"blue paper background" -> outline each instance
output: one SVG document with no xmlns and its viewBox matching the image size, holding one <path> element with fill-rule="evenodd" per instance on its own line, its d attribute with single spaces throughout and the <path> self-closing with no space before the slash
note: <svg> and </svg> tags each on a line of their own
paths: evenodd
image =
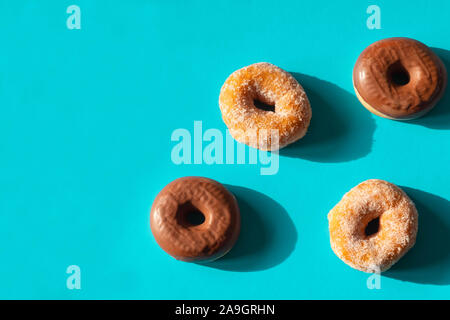
<svg viewBox="0 0 450 320">
<path fill-rule="evenodd" d="M 332 298 L 345 299 L 450 298 L 450 192 L 449 188 L 450 130 L 450 93 L 427 117 L 409 122 L 396 122 L 373 116 L 359 104 L 352 89 L 352 67 L 360 52 L 369 44 L 384 37 L 401 36 L 413 37 L 431 46 L 450 68 L 449 1 L 196 1 L 3 1 L 0 5 L 0 105 L 0 298 L 125 299 L 303 299 Z M 178 128 L 193 129 L 193 120 L 203 120 L 203 129 L 217 128 L 225 132 L 218 104 L 219 89 L 231 71 L 258 61 L 268 61 L 296 74 L 312 102 L 313 118 L 307 138 L 281 152 L 279 174 L 261 177 L 259 165 L 174 165 L 171 160 L 171 133 Z M 367 274 L 349 268 L 334 255 L 329 244 L 327 213 L 351 187 L 368 178 L 386 179 L 403 187 L 416 203 L 421 217 L 417 246 L 381 279 L 381 290 L 369 290 L 366 286 Z M 242 211 L 243 229 L 233 257 L 208 266 L 178 262 L 167 255 L 156 245 L 149 228 L 149 209 L 159 189 L 175 178 L 190 175 L 208 176 L 225 184 L 237 195 Z M 66 8 L 73 3 L 81 7 L 81 30 L 66 29 Z M 66 289 L 66 268 L 73 263 L 81 268 L 81 290 Z M 380 5 L 382 30 L 368 30 L 366 8 L 371 4 Z"/>
</svg>

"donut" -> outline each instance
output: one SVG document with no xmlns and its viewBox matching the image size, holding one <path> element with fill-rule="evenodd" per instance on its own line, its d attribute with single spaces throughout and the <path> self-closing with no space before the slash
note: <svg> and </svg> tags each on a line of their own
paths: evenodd
<svg viewBox="0 0 450 320">
<path fill-rule="evenodd" d="M 414 39 L 397 37 L 380 40 L 368 46 L 359 56 L 353 70 L 353 85 L 357 96 L 363 106 L 374 114 L 385 118 L 399 120 L 407 120 L 417 118 L 431 110 L 442 97 L 447 83 L 447 73 L 444 65 L 436 54 L 424 44 Z"/>
<path fill-rule="evenodd" d="M 351 189 L 329 213 L 328 216 L 331 247 L 335 254 L 344 262 L 355 269 L 369 273 L 379 273 L 387 270 L 403 256 L 415 243 L 418 227 L 418 215 L 415 205 L 401 189 L 393 184 L 382 180 L 372 179 L 363 182 Z"/>
<path fill-rule="evenodd" d="M 291 74 L 270 63 L 261 62 L 250 65 L 234 72 L 227 78 L 220 91 L 219 104 L 223 120 L 228 128 L 231 136 L 237 141 L 258 149 L 275 151 L 302 138 L 305 134 L 309 125 L 312 114 L 309 101 L 303 88 Z M 264 110 L 255 106 L 255 103 L 262 103 L 272 107 L 272 110 Z"/>
<path fill-rule="evenodd" d="M 156 197 L 152 205 L 150 216 L 150 227 L 156 241 L 163 250 L 178 260 L 190 262 L 208 262 L 220 258 L 230 250 L 237 240 L 240 229 L 240 213 L 236 198 L 221 184 L 214 180 L 202 177 L 182 177 L 173 181 L 163 188 Z"/>
</svg>

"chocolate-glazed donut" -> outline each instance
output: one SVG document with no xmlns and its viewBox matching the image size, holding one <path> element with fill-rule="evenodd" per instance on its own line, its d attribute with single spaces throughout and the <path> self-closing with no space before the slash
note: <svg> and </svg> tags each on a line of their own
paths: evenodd
<svg viewBox="0 0 450 320">
<path fill-rule="evenodd" d="M 406 120 L 420 117 L 433 108 L 444 93 L 447 81 L 447 74 L 444 64 L 432 50 L 419 41 L 407 38 L 388 38 L 376 42 L 367 47 L 359 56 L 353 70 L 353 83 L 357 97 L 368 110 L 379 116 L 391 119 Z"/>
<path fill-rule="evenodd" d="M 211 179 L 200 177 L 185 177 L 174 180 L 160 191 L 153 203 L 150 215 L 150 223 L 152 232 L 159 246 L 170 255 L 179 260 L 191 262 L 207 262 L 220 258 L 230 250 L 237 240 L 240 229 L 240 216 L 238 204 L 234 196 L 221 184 Z M 190 215 L 199 214 L 199 212 L 204 216 L 204 222 L 191 222 Z"/>
</svg>

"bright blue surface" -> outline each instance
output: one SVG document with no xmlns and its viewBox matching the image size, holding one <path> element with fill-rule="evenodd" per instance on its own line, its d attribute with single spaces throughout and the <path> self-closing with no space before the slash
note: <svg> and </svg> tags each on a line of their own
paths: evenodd
<svg viewBox="0 0 450 320">
<path fill-rule="evenodd" d="M 218 298 L 291 299 L 342 298 L 347 299 L 450 298 L 450 188 L 450 102 L 448 91 L 443 101 L 427 117 L 411 122 L 396 122 L 376 117 L 365 110 L 355 98 L 351 78 L 353 65 L 360 52 L 370 43 L 390 36 L 409 36 L 433 47 L 450 68 L 449 1 L 380 1 L 382 30 L 369 30 L 366 25 L 368 1 L 248 1 L 138 1 L 75 1 L 82 11 L 81 31 L 66 29 L 66 9 L 73 1 L 47 1 L 5 1 L 0 4 L 2 49 L 0 53 L 0 298 L 106 298 L 193 299 Z M 171 133 L 178 128 L 193 129 L 193 120 L 203 120 L 203 129 L 216 128 L 225 131 L 218 105 L 219 89 L 229 74 L 237 69 L 257 61 L 268 61 L 296 74 L 312 102 L 313 118 L 307 137 L 281 153 L 278 175 L 260 176 L 260 165 L 175 165 L 171 160 Z M 381 290 L 368 290 L 366 284 L 367 274 L 351 269 L 334 255 L 329 244 L 327 214 L 347 190 L 368 178 L 386 179 L 403 187 L 418 205 L 420 217 L 418 245 L 381 279 Z M 237 195 L 242 209 L 243 230 L 234 255 L 209 267 L 176 261 L 162 251 L 154 241 L 149 228 L 149 209 L 159 189 L 175 178 L 190 175 L 208 176 L 227 185 Z M 81 266 L 81 290 L 66 289 L 66 268 L 73 264 Z"/>
</svg>

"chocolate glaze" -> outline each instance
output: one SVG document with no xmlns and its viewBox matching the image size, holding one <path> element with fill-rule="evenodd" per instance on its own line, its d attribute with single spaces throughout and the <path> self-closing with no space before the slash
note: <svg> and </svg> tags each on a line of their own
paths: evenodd
<svg viewBox="0 0 450 320">
<path fill-rule="evenodd" d="M 200 177 L 185 177 L 174 180 L 162 189 L 155 199 L 151 209 L 150 218 L 151 230 L 157 242 L 161 248 L 176 259 L 190 262 L 211 261 L 221 257 L 229 251 L 237 240 L 240 229 L 240 214 L 236 199 L 223 185 L 211 179 Z M 191 225 L 186 217 L 188 213 L 199 210 L 205 217 L 204 222 L 198 225 Z"/>
<path fill-rule="evenodd" d="M 424 114 L 432 108 L 442 96 L 446 86 L 447 78 L 446 70 L 442 62 L 427 46 L 420 42 L 409 38 L 388 38 L 376 42 L 367 47 L 360 55 L 354 67 L 353 74 L 353 80 L 355 89 L 364 102 L 382 114 L 392 118 L 405 120 L 415 118 Z"/>
</svg>

